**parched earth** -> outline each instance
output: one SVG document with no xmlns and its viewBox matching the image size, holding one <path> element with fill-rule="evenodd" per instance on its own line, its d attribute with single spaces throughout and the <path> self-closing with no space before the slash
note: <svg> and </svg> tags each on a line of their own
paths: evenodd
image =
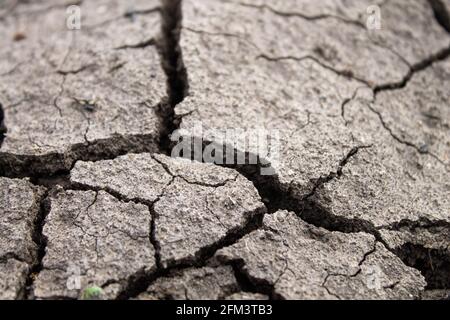
<svg viewBox="0 0 450 320">
<path fill-rule="evenodd" d="M 80 299 L 93 287 L 106 299 L 446 299 L 450 295 L 450 2 L 446 0 L 325 0 L 164 0 L 5 0 L 0 3 L 0 299 Z M 381 28 L 371 28 L 373 12 L 367 8 L 379 8 Z M 262 131 L 266 148 L 255 147 L 251 140 Z M 81 10 L 81 29 L 70 28 Z"/>
</svg>

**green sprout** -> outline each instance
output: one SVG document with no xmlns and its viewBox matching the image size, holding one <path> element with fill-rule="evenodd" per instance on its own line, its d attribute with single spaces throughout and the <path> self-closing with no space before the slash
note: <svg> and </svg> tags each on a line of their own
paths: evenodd
<svg viewBox="0 0 450 320">
<path fill-rule="evenodd" d="M 94 286 L 90 287 L 89 287 L 84 290 L 81 296 L 81 300 L 100 300 L 102 295 L 103 295 L 103 291 L 100 287 Z"/>
</svg>

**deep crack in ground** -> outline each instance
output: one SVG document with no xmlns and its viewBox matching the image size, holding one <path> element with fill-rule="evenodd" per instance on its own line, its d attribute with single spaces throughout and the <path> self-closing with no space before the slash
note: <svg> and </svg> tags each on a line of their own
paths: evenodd
<svg viewBox="0 0 450 320">
<path fill-rule="evenodd" d="M 314 201 L 314 192 L 333 179 L 339 179 L 346 164 L 361 150 L 371 146 L 362 146 L 352 149 L 338 165 L 336 171 L 316 181 L 312 193 L 306 197 L 299 199 L 284 191 L 276 176 L 264 177 L 257 174 L 261 166 L 231 166 L 253 182 L 270 213 L 283 209 L 293 211 L 306 222 L 332 231 L 351 232 L 366 232 L 374 235 L 378 241 L 382 241 L 377 229 L 365 220 L 350 220 L 338 217 L 324 209 Z M 168 99 L 160 104 L 159 109 L 162 125 L 159 153 L 170 153 L 171 144 L 169 135 L 179 127 L 179 120 L 174 117 L 174 109 L 188 94 L 188 75 L 183 61 L 180 43 L 182 19 L 181 0 L 167 0 L 161 8 L 162 24 L 162 38 L 158 46 L 163 68 L 167 76 L 167 89 Z M 261 226 L 261 217 L 251 221 L 243 228 L 230 232 L 225 239 L 211 246 L 204 248 L 195 261 L 183 261 L 175 263 L 167 268 L 162 268 L 159 261 L 157 271 L 149 273 L 141 271 L 130 277 L 126 287 L 119 296 L 119 299 L 127 299 L 136 296 L 143 291 L 155 280 L 176 270 L 182 270 L 193 266 L 198 267 L 206 265 L 218 250 L 233 244 Z M 450 260 L 447 252 L 435 252 L 413 244 L 408 243 L 395 253 L 407 264 L 420 270 L 426 277 L 430 288 L 448 288 L 449 282 L 448 266 Z M 98 160 L 111 159 L 129 152 L 125 149 L 109 154 L 91 152 L 90 147 L 100 151 L 103 144 L 96 145 L 91 146 L 81 146 L 79 150 L 73 152 L 77 154 L 69 168 L 49 178 L 47 174 L 32 167 L 27 171 L 12 175 L 7 169 L 0 171 L 2 176 L 31 177 L 35 184 L 52 187 L 58 184 L 67 185 L 67 176 L 77 160 Z M 27 288 L 32 287 L 34 277 L 42 268 L 42 260 L 45 254 L 46 241 L 42 234 L 42 227 L 49 209 L 42 198 L 40 214 L 37 218 L 33 238 L 38 245 L 38 258 L 28 275 Z M 450 56 L 450 47 L 411 67 L 410 71 L 400 82 L 381 85 L 374 88 L 375 94 L 383 91 L 403 89 L 415 74 L 431 66 L 434 62 L 444 60 Z M 245 291 L 263 293 L 275 298 L 272 287 L 264 283 L 256 283 L 242 271 L 242 265 L 235 261 L 232 265 L 237 279 Z M 441 12 L 439 0 L 431 0 L 438 20 L 447 29 L 448 16 L 436 12 Z M 0 146 L 6 132 L 3 109 L 0 104 Z M 154 44 L 153 39 L 127 48 L 143 48 Z M 152 224 L 150 234 L 151 241 L 158 253 L 154 230 L 155 226 Z M 153 203 L 145 203 L 154 217 Z M 26 297 L 32 298 L 32 290 L 26 290 Z M 81 71 L 80 69 L 64 73 L 64 75 Z M 112 194 L 119 199 L 124 199 L 119 194 Z M 24 167 L 29 167 L 27 160 Z M 326 17 L 314 17 L 320 19 Z"/>
</svg>

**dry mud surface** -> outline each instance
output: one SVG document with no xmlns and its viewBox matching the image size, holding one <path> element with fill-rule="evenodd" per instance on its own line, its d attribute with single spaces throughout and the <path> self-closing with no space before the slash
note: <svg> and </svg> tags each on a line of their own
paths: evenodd
<svg viewBox="0 0 450 320">
<path fill-rule="evenodd" d="M 99 287 L 101 299 L 446 299 L 450 294 L 450 0 L 327 1 L 295 0 L 130 0 L 5 0 L 0 3 L 0 299 L 84 299 L 88 290 Z M 224 163 L 225 153 L 214 153 L 215 164 L 198 162 L 193 149 L 176 158 L 170 155 L 178 146 L 175 136 L 186 142 L 202 139 L 201 148 L 226 146 L 233 156 L 258 160 L 253 164 Z M 242 136 L 216 134 L 230 128 L 274 133 L 268 154 L 242 142 Z M 369 28 L 367 7 L 377 5 L 381 12 L 381 29 Z M 66 26 L 74 5 L 81 10 L 81 29 L 72 30 Z"/>
</svg>

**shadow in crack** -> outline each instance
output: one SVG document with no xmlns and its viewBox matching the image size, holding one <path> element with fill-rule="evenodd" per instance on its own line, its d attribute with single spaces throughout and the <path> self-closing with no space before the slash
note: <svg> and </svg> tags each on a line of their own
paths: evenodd
<svg viewBox="0 0 450 320">
<path fill-rule="evenodd" d="M 450 255 L 448 251 L 426 248 L 422 246 L 409 243 L 405 244 L 395 251 L 398 257 L 400 257 L 405 264 L 421 271 L 427 282 L 427 289 L 450 289 Z"/>
<path fill-rule="evenodd" d="M 442 0 L 429 0 L 429 2 L 434 12 L 435 17 L 438 22 L 446 31 L 450 33 L 450 12 L 448 12 Z"/>
<path fill-rule="evenodd" d="M 0 102 L 0 149 L 6 136 L 7 130 L 5 123 L 5 114 L 3 108 L 3 106 Z"/>
</svg>

